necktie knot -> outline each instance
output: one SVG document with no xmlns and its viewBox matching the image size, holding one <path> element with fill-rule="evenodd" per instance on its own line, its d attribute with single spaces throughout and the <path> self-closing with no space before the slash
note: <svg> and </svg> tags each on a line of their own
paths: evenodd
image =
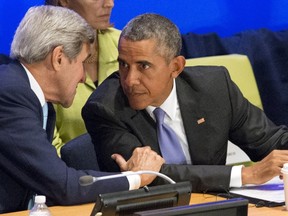
<svg viewBox="0 0 288 216">
<path fill-rule="evenodd" d="M 161 152 L 167 164 L 184 164 L 186 163 L 186 159 L 180 143 L 177 136 L 173 130 L 173 129 L 164 123 L 164 118 L 166 113 L 160 108 L 156 108 L 153 112 L 156 120 L 157 128 L 157 136 Z"/>
<path fill-rule="evenodd" d="M 165 112 L 160 108 L 156 108 L 153 112 L 157 122 L 160 124 L 163 124 L 165 115 Z"/>
</svg>

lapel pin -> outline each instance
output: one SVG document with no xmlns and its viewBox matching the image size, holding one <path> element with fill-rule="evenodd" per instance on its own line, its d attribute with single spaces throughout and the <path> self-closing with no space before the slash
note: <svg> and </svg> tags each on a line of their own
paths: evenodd
<svg viewBox="0 0 288 216">
<path fill-rule="evenodd" d="M 196 121 L 198 122 L 196 123 L 201 124 L 205 122 L 205 119 L 203 118 L 201 118 Z"/>
</svg>

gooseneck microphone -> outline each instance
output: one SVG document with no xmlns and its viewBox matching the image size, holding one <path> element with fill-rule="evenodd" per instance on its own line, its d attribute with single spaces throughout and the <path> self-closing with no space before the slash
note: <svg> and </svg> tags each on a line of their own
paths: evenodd
<svg viewBox="0 0 288 216">
<path fill-rule="evenodd" d="M 140 171 L 134 171 L 136 172 L 130 171 L 118 174 L 111 175 L 98 177 L 94 177 L 90 175 L 81 176 L 79 179 L 79 184 L 82 186 L 87 186 L 92 184 L 98 181 L 110 179 L 123 177 L 131 175 L 132 175 L 151 174 L 156 175 L 164 179 L 170 183 L 171 184 L 175 184 L 175 181 L 174 181 L 169 177 L 161 173 L 153 171 L 144 170 Z"/>
</svg>

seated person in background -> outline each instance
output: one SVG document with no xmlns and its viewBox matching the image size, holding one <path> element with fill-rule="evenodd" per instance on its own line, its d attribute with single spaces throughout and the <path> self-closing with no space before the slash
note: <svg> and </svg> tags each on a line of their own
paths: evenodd
<svg viewBox="0 0 288 216">
<path fill-rule="evenodd" d="M 55 123 L 55 113 L 51 102 L 60 104 L 64 107 L 69 107 L 72 103 L 79 82 L 84 82 L 85 78 L 83 63 L 90 54 L 90 45 L 95 38 L 94 31 L 81 16 L 74 12 L 65 8 L 48 6 L 40 6 L 29 9 L 17 29 L 12 43 L 10 57 L 16 60 L 8 64 L 0 64 L 0 177 L 0 213 L 22 210 L 27 209 L 28 202 L 34 194 L 42 194 L 46 196 L 48 205 L 70 205 L 96 201 L 97 194 L 134 189 L 154 181 L 155 175 L 137 175 L 106 181 L 99 181 L 87 188 L 79 186 L 79 177 L 86 175 L 97 176 L 110 175 L 110 173 L 88 170 L 77 170 L 70 168 L 59 158 L 55 149 L 51 144 Z M 121 169 L 136 171 L 144 169 L 159 171 L 164 160 L 149 148 L 136 150 L 131 159 L 127 162 L 121 157 Z"/>
<path fill-rule="evenodd" d="M 64 108 L 60 105 L 54 105 L 56 113 L 56 125 L 53 144 L 56 148 L 59 155 L 62 146 L 72 139 L 87 132 L 85 126 L 84 122 L 81 116 L 81 110 L 90 95 L 103 80 L 113 72 L 118 71 L 118 61 L 117 63 L 118 52 L 117 47 L 120 34 L 120 31 L 111 27 L 110 18 L 111 12 L 114 5 L 114 0 L 88 1 L 90 0 L 75 0 L 71 1 L 63 0 L 46 0 L 45 4 L 65 7 L 73 10 L 79 14 L 92 26 L 96 33 L 96 39 L 92 45 L 93 47 L 90 57 L 85 61 L 84 66 L 85 71 L 87 74 L 85 82 L 78 85 L 77 92 L 72 106 L 68 108 Z"/>
<path fill-rule="evenodd" d="M 217 66 L 185 67 L 185 58 L 179 54 L 181 49 L 181 38 L 178 28 L 166 18 L 156 14 L 144 14 L 133 19 L 123 28 L 119 42 L 119 73 L 115 73 L 106 79 L 92 94 L 83 108 L 82 113 L 87 129 L 94 142 L 100 169 L 107 171 L 119 171 L 119 168 L 111 156 L 117 161 L 116 152 L 128 160 L 135 148 L 149 146 L 166 160 L 160 172 L 169 176 L 177 182 L 188 180 L 192 182 L 193 192 L 214 191 L 227 191 L 231 186 L 236 187 L 248 184 L 261 184 L 280 174 L 281 167 L 288 162 L 288 151 L 282 149 L 288 149 L 288 130 L 286 126 L 277 126 L 266 117 L 262 110 L 251 104 L 242 94 L 239 89 L 232 81 L 226 68 Z M 251 159 L 258 162 L 249 167 L 237 166 L 226 166 L 227 141 L 230 140 L 246 152 Z M 164 124 L 158 125 L 161 120 L 157 116 L 164 113 Z M 157 178 L 152 184 L 161 184 L 163 180 Z M 172 137 L 178 137 L 171 143 Z M 171 127 L 175 131 L 172 136 Z"/>
</svg>

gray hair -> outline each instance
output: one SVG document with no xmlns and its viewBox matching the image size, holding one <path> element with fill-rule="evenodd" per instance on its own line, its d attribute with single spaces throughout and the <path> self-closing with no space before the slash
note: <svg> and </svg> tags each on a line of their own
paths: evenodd
<svg viewBox="0 0 288 216">
<path fill-rule="evenodd" d="M 177 26 L 167 18 L 160 15 L 151 13 L 146 13 L 148 14 L 143 14 L 136 17 L 129 21 L 125 27 L 124 27 L 120 36 L 120 39 L 123 38 L 127 40 L 135 41 L 139 41 L 143 40 L 152 39 L 156 40 L 157 47 L 157 51 L 164 57 L 168 60 L 170 60 L 174 57 L 180 55 L 181 47 L 182 49 L 182 44 L 181 35 Z"/>
<path fill-rule="evenodd" d="M 20 23 L 17 29 L 13 39 L 10 52 L 10 56 L 13 58 L 20 59 L 27 63 L 35 63 L 44 60 L 49 53 L 57 46 L 63 46 L 63 52 L 70 60 L 74 59 L 80 52 L 84 43 L 92 43 L 96 37 L 93 29 L 82 17 L 72 10 L 66 8 L 51 6 L 36 6 L 29 9 Z"/>
</svg>

